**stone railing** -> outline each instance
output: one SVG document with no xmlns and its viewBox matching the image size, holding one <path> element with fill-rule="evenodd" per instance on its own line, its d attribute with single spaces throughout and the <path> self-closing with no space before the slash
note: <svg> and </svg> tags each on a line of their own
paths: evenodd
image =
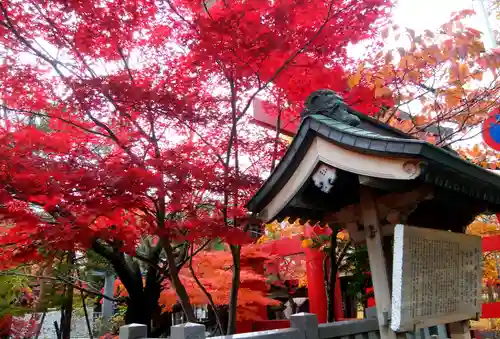
<svg viewBox="0 0 500 339">
<path fill-rule="evenodd" d="M 333 338 L 352 339 L 364 338 L 369 339 L 379 339 L 377 321 L 374 319 L 352 320 L 318 325 L 317 317 L 313 314 L 302 313 L 291 316 L 290 322 L 292 328 L 258 332 L 254 332 L 227 336 L 214 337 L 214 339 L 319 339 L 329 339 Z M 206 333 L 205 326 L 200 324 L 188 323 L 171 327 L 171 339 L 206 339 Z M 147 334 L 147 330 L 145 325 L 131 324 L 120 328 L 120 339 L 145 339 Z"/>
<path fill-rule="evenodd" d="M 211 337 L 214 339 L 380 339 L 377 320 L 373 318 L 357 320 L 349 320 L 323 324 L 318 324 L 315 314 L 301 313 L 300 314 L 292 315 L 290 321 L 291 328 L 247 333 L 228 336 Z M 203 339 L 207 338 L 205 325 L 190 323 L 180 325 L 172 326 L 170 339 Z M 132 324 L 121 327 L 119 339 L 146 339 L 147 333 L 146 325 Z M 415 333 L 407 333 L 407 339 L 447 339 L 446 326 L 438 326 L 431 331 L 436 333 L 432 335 L 429 328 L 423 329 Z"/>
</svg>

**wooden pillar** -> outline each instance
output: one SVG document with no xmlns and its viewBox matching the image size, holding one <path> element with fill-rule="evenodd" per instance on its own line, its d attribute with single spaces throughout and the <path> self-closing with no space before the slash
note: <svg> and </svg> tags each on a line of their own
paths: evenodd
<svg viewBox="0 0 500 339">
<path fill-rule="evenodd" d="M 370 188 L 360 185 L 360 199 L 362 216 L 365 232 L 366 243 L 369 257 L 370 269 L 376 302 L 377 314 L 381 339 L 393 339 L 397 338 L 396 333 L 390 329 L 389 319 L 391 312 L 391 294 L 387 269 L 386 262 L 384 254 L 382 237 L 377 210 L 372 190 Z"/>
<path fill-rule="evenodd" d="M 325 254 L 317 249 L 309 248 L 305 249 L 306 261 L 306 271 L 308 283 L 309 313 L 316 314 L 319 323 L 326 323 L 327 319 L 327 297 L 325 288 L 323 268 L 323 261 L 325 257 Z"/>
<path fill-rule="evenodd" d="M 339 272 L 337 270 L 336 278 L 334 300 L 334 305 L 335 321 L 339 321 L 344 319 L 345 318 L 345 314 L 343 308 L 343 301 L 341 289 L 340 282 Z"/>
<path fill-rule="evenodd" d="M 471 339 L 471 335 L 469 325 L 469 321 L 458 321 L 460 322 L 456 322 L 448 324 L 448 327 L 450 334 L 451 339 Z"/>
<path fill-rule="evenodd" d="M 386 236 L 382 238 L 383 244 L 383 249 L 385 260 L 387 271 L 388 280 L 389 286 L 389 290 L 392 291 L 392 279 L 393 257 L 393 236 Z"/>
</svg>

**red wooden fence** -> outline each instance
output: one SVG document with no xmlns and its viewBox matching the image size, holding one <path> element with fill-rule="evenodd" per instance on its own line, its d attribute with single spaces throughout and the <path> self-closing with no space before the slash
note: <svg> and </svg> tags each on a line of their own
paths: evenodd
<svg viewBox="0 0 500 339">
<path fill-rule="evenodd" d="M 500 318 L 500 302 L 489 302 L 491 303 L 486 303 L 482 305 L 482 311 L 481 318 Z M 500 251 L 500 235 L 491 236 L 483 237 L 482 246 L 482 252 Z"/>
</svg>

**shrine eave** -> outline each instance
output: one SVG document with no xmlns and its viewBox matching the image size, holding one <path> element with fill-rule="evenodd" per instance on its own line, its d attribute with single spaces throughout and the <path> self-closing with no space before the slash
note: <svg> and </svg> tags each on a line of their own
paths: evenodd
<svg viewBox="0 0 500 339">
<path fill-rule="evenodd" d="M 270 202 L 289 180 L 301 162 L 315 138 L 319 137 L 339 147 L 359 153 L 397 159 L 414 159 L 422 165 L 419 175 L 414 179 L 433 185 L 458 194 L 463 197 L 485 204 L 495 212 L 500 211 L 500 176 L 462 159 L 455 153 L 418 139 L 404 138 L 383 135 L 357 127 L 350 126 L 342 122 L 324 115 L 313 114 L 305 117 L 301 124 L 298 132 L 287 151 L 284 157 L 259 190 L 250 200 L 246 206 L 250 211 L 258 214 Z"/>
</svg>

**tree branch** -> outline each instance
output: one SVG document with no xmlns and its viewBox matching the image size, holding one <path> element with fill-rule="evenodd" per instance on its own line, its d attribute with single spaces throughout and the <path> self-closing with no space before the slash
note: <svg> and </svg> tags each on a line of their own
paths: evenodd
<svg viewBox="0 0 500 339">
<path fill-rule="evenodd" d="M 87 289 L 65 278 L 58 276 L 54 277 L 26 274 L 22 273 L 5 271 L 6 272 L 0 272 L 0 276 L 18 276 L 35 279 L 55 281 L 70 285 L 75 288 L 81 291 L 109 300 L 113 302 L 123 302 L 126 298 L 120 298 L 114 299 L 116 298 L 109 297 L 101 293 Z M 83 281 L 77 280 L 81 283 Z"/>
<path fill-rule="evenodd" d="M 202 244 L 199 248 L 194 251 L 192 251 L 190 257 L 186 258 L 177 265 L 178 269 L 182 268 L 188 261 L 189 260 L 191 260 L 193 256 L 197 255 L 200 252 L 206 248 L 211 241 L 212 240 L 207 240 L 206 242 Z"/>
<path fill-rule="evenodd" d="M 241 114 L 238 118 L 238 120 L 242 118 L 248 110 L 256 96 L 264 89 L 268 87 L 281 73 L 294 59 L 305 51 L 323 31 L 329 21 L 333 18 L 332 13 L 333 6 L 336 2 L 335 0 L 331 0 L 329 5 L 327 14 L 325 19 L 321 26 L 319 27 L 317 32 L 300 48 L 284 61 L 282 65 L 278 68 L 270 78 L 251 95 L 246 104 Z"/>
<path fill-rule="evenodd" d="M 209 303 L 212 308 L 213 309 L 216 320 L 217 326 L 220 330 L 222 335 L 223 333 L 223 329 L 221 321 L 213 299 L 212 296 L 200 281 L 198 277 L 197 277 L 193 268 L 193 258 L 195 254 L 194 255 L 193 248 L 195 247 L 191 247 L 191 253 L 189 262 L 189 266 L 188 266 L 192 276 L 195 281 L 197 285 L 202 291 L 207 298 Z"/>
</svg>

